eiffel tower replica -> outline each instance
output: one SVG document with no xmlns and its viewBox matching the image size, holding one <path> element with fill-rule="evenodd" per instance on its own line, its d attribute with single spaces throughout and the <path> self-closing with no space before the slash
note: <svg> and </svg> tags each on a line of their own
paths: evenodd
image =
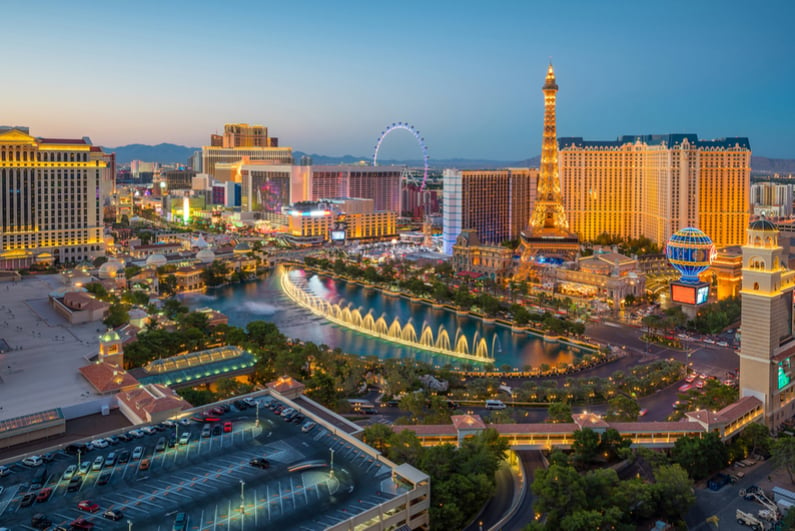
<svg viewBox="0 0 795 531">
<path fill-rule="evenodd" d="M 545 107 L 543 140 L 535 203 L 527 228 L 521 235 L 521 257 L 518 277 L 527 277 L 528 269 L 575 259 L 580 249 L 578 236 L 570 231 L 565 211 L 563 206 L 558 167 L 558 149 L 556 131 L 556 96 L 558 89 L 553 68 L 550 62 L 543 88 Z"/>
</svg>

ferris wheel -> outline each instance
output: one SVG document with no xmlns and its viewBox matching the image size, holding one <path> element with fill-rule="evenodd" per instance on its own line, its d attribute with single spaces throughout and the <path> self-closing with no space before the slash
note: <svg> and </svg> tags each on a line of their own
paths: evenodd
<svg viewBox="0 0 795 531">
<path fill-rule="evenodd" d="M 429 167 L 428 161 L 429 159 L 427 147 L 419 131 L 407 123 L 397 122 L 386 127 L 384 131 L 382 131 L 374 147 L 373 162 L 373 166 L 377 166 L 377 159 L 379 150 L 385 137 L 394 130 L 401 129 L 408 131 L 414 136 L 422 150 L 424 168 L 422 181 L 420 185 L 420 190 L 424 190 L 426 185 Z"/>
</svg>

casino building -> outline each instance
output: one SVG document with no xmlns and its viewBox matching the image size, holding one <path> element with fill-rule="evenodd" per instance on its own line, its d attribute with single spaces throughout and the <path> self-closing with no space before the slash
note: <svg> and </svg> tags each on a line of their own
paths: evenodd
<svg viewBox="0 0 795 531">
<path fill-rule="evenodd" d="M 107 192 L 108 172 L 112 172 L 108 157 L 86 137 L 79 139 L 63 139 L 32 137 L 26 127 L 0 128 L 0 269 L 28 268 L 35 263 L 59 263 L 78 262 L 104 256 L 105 247 L 102 235 L 102 201 Z"/>
</svg>

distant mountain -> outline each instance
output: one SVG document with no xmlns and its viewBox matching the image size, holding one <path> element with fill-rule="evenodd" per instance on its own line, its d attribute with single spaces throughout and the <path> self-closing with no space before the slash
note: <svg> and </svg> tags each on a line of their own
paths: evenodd
<svg viewBox="0 0 795 531">
<path fill-rule="evenodd" d="M 758 156 L 752 156 L 751 163 L 752 173 L 758 175 L 770 175 L 777 173 L 782 175 L 795 174 L 795 160 L 791 159 L 776 159 Z"/>
<path fill-rule="evenodd" d="M 156 145 L 133 144 L 115 147 L 102 147 L 104 152 L 116 152 L 116 161 L 120 164 L 125 164 L 135 160 L 140 160 L 146 162 L 157 162 L 165 164 L 178 163 L 185 164 L 188 158 L 196 151 L 202 149 L 195 147 L 189 147 L 167 143 L 163 143 Z"/>
<path fill-rule="evenodd" d="M 193 153 L 201 148 L 165 143 L 156 145 L 133 144 L 115 147 L 102 147 L 103 151 L 116 153 L 118 163 L 125 164 L 135 159 L 147 162 L 176 163 L 184 164 Z M 429 159 L 429 165 L 436 169 L 450 168 L 465 169 L 488 169 L 512 167 L 539 167 L 540 155 L 531 158 L 517 161 L 503 161 L 487 159 L 466 159 L 462 158 L 442 159 Z M 752 156 L 751 165 L 753 175 L 789 174 L 795 174 L 795 159 L 778 159 L 756 156 Z M 313 164 L 322 165 L 354 164 L 364 161 L 369 163 L 372 155 L 364 156 L 345 155 L 341 156 L 329 156 L 317 154 L 307 154 L 312 158 Z M 422 160 L 404 160 L 384 159 L 378 161 L 379 165 L 406 165 L 412 167 L 422 167 Z M 306 153 L 294 150 L 294 159 L 298 162 Z"/>
</svg>

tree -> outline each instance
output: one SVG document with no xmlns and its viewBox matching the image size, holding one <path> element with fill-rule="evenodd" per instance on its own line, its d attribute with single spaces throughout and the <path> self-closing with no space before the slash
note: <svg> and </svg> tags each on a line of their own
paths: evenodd
<svg viewBox="0 0 795 531">
<path fill-rule="evenodd" d="M 659 513 L 672 520 L 679 520 L 689 509 L 695 501 L 695 495 L 693 491 L 693 483 L 684 469 L 677 464 L 660 466 L 654 471 L 655 481 L 652 487 L 653 496 L 657 504 Z"/>
<path fill-rule="evenodd" d="M 547 529 L 561 529 L 561 520 L 568 514 L 587 508 L 587 499 L 585 494 L 584 481 L 581 475 L 571 466 L 564 466 L 553 464 L 547 469 L 540 469 L 536 471 L 532 486 L 532 490 L 536 497 L 534 508 L 537 513 L 544 513 L 546 517 Z"/>
<path fill-rule="evenodd" d="M 600 441 L 599 436 L 595 431 L 589 428 L 584 428 L 574 432 L 573 436 L 572 451 L 573 462 L 582 468 L 586 467 L 593 462 L 598 454 Z"/>
<path fill-rule="evenodd" d="M 93 295 L 100 300 L 107 300 L 108 296 L 108 293 L 106 289 L 101 283 L 97 282 L 93 282 L 85 285 L 84 287 L 87 292 Z"/>
<path fill-rule="evenodd" d="M 687 436 L 678 438 L 670 455 L 673 460 L 690 473 L 692 478 L 698 480 L 706 477 L 714 471 L 724 467 L 728 461 L 728 450 L 716 433 L 712 432 L 703 437 Z"/>
<path fill-rule="evenodd" d="M 183 304 L 178 300 L 173 298 L 169 298 L 164 301 L 162 308 L 165 315 L 170 319 L 178 319 L 182 314 L 187 314 L 189 310 L 188 307 Z"/>
<path fill-rule="evenodd" d="M 394 434 L 394 431 L 387 425 L 378 423 L 365 427 L 362 437 L 364 442 L 382 453 L 386 453 L 391 438 Z"/>
<path fill-rule="evenodd" d="M 640 408 L 636 400 L 626 395 L 619 395 L 608 401 L 608 408 L 605 416 L 605 420 L 610 421 L 621 421 L 630 422 L 637 421 L 640 412 Z"/>
<path fill-rule="evenodd" d="M 573 422 L 571 405 L 567 403 L 557 402 L 552 402 L 548 408 L 548 421 L 555 423 L 569 423 Z"/>
<path fill-rule="evenodd" d="M 759 453 L 766 453 L 770 452 L 771 440 L 769 429 L 764 424 L 756 423 L 752 423 L 744 428 L 737 440 L 738 445 L 745 451 L 743 455 L 744 457 L 750 454 Z"/>
<path fill-rule="evenodd" d="M 207 265 L 202 272 L 202 277 L 206 285 L 210 287 L 219 285 L 226 282 L 229 271 L 229 267 L 224 261 L 218 260 L 214 260 L 211 264 Z"/>
<path fill-rule="evenodd" d="M 110 305 L 109 311 L 103 322 L 107 326 L 111 328 L 115 328 L 129 322 L 129 314 L 124 304 L 116 303 Z"/>
<path fill-rule="evenodd" d="M 787 471 L 790 477 L 791 483 L 795 484 L 795 478 L 792 476 L 795 471 L 795 437 L 781 437 L 773 441 L 771 449 L 772 458 L 778 466 L 783 466 Z"/>
<path fill-rule="evenodd" d="M 159 291 L 164 295 L 169 297 L 175 294 L 177 290 L 177 284 L 178 284 L 176 276 L 173 274 L 168 274 L 159 280 Z"/>
<path fill-rule="evenodd" d="M 561 525 L 560 529 L 564 529 L 568 531 L 603 531 L 619 529 L 634 529 L 634 526 L 622 525 L 622 510 L 618 507 L 610 507 L 603 510 L 584 510 L 576 511 L 564 517 L 561 521 Z"/>
<path fill-rule="evenodd" d="M 600 451 L 608 461 L 612 461 L 621 458 L 623 459 L 629 455 L 629 448 L 631 444 L 631 439 L 627 438 L 623 438 L 617 430 L 613 428 L 609 428 L 600 435 Z"/>
</svg>

